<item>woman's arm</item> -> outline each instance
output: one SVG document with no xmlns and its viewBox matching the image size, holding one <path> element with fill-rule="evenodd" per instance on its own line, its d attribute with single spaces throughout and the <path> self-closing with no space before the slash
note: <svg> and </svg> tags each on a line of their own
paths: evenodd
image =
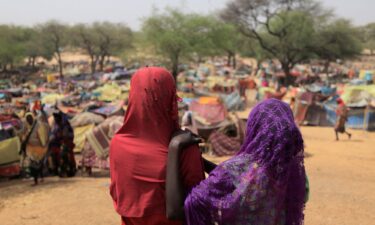
<svg viewBox="0 0 375 225">
<path fill-rule="evenodd" d="M 166 189 L 166 209 L 167 219 L 178 220 L 184 219 L 184 204 L 186 191 L 184 186 L 183 181 L 182 175 L 180 171 L 180 158 L 184 150 L 191 145 L 196 144 L 200 142 L 200 138 L 199 138 L 188 131 L 178 131 L 173 137 L 170 143 L 169 148 L 167 164 Z"/>
<path fill-rule="evenodd" d="M 185 191 L 182 180 L 181 175 L 179 171 L 179 160 L 182 150 L 177 142 L 172 141 L 169 146 L 168 158 L 167 165 L 166 191 L 166 213 L 168 219 L 176 220 L 184 218 L 184 209 Z"/>
</svg>

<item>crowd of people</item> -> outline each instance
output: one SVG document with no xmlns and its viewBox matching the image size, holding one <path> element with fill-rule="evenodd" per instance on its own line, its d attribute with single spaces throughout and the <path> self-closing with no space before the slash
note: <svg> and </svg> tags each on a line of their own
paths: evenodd
<svg viewBox="0 0 375 225">
<path fill-rule="evenodd" d="M 219 62 L 209 62 L 202 66 L 182 69 L 176 80 L 167 70 L 160 67 L 149 67 L 141 68 L 131 75 L 131 80 L 111 80 L 110 76 L 94 75 L 106 79 L 76 81 L 72 79 L 67 81 L 55 80 L 41 89 L 47 98 L 57 96 L 56 104 L 43 105 L 40 94 L 20 112 L 10 115 L 23 123 L 17 134 L 22 143 L 20 148 L 22 175 L 33 178 L 35 186 L 47 175 L 74 177 L 79 167 L 85 169 L 91 175 L 93 167 L 110 169 L 110 192 L 115 208 L 124 225 L 149 224 L 187 224 L 191 225 L 208 224 L 302 224 L 304 219 L 303 210 L 308 199 L 309 185 L 304 165 L 304 145 L 299 126 L 309 119 L 309 108 L 313 115 L 320 100 L 332 99 L 335 115 L 334 122 L 330 121 L 338 141 L 340 133 L 345 133 L 350 140 L 352 135 L 346 128 L 350 110 L 336 89 L 339 82 L 333 81 L 330 77 L 310 76 L 317 68 L 313 67 L 299 74 L 291 87 L 285 84 L 285 77 L 280 75 L 269 65 L 256 71 L 244 64 L 235 70 Z M 206 150 L 217 156 L 231 156 L 230 160 L 217 165 L 204 158 L 201 152 Z M 31 100 L 34 96 L 21 90 Z M 352 80 L 359 75 L 352 71 Z M 247 113 L 239 118 L 239 111 Z M 13 102 L 7 97 L 5 102 Z"/>
<path fill-rule="evenodd" d="M 202 157 L 197 144 L 200 139 L 188 131 L 181 131 L 178 119 L 176 86 L 170 73 L 164 69 L 155 67 L 139 69 L 132 79 L 128 109 L 125 116 L 124 124 L 111 141 L 110 152 L 110 168 L 111 180 L 110 191 L 116 210 L 121 217 L 123 225 L 150 224 L 181 224 L 185 222 L 192 225 L 203 224 L 302 224 L 304 207 L 308 195 L 306 174 L 304 166 L 304 148 L 302 136 L 295 122 L 289 105 L 275 99 L 270 99 L 260 103 L 252 111 L 248 119 L 246 133 L 242 147 L 231 159 L 219 165 L 215 165 Z M 208 177 L 203 176 L 205 171 L 209 173 Z"/>
<path fill-rule="evenodd" d="M 53 119 L 51 123 L 49 123 L 47 115 L 43 110 L 43 105 L 37 100 L 30 109 L 26 109 L 24 118 L 21 119 L 24 123 L 24 128 L 20 138 L 22 143 L 20 151 L 21 159 L 21 168 L 23 171 L 25 176 L 31 176 L 34 180 L 34 185 L 38 185 L 39 177 L 43 182 L 43 176 L 48 173 L 48 174 L 57 175 L 61 177 L 71 177 L 75 175 L 76 171 L 76 165 L 73 151 L 74 147 L 74 135 L 73 130 L 68 120 L 67 115 L 57 109 L 53 114 Z"/>
</svg>

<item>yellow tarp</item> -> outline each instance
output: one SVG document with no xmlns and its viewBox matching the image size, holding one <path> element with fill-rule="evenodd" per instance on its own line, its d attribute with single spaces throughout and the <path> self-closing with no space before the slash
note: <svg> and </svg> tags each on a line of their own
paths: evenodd
<svg viewBox="0 0 375 225">
<path fill-rule="evenodd" d="M 108 83 L 110 84 L 105 84 L 105 85 L 94 90 L 94 92 L 99 93 L 100 93 L 100 96 L 97 98 L 101 101 L 114 101 L 119 99 L 124 98 L 127 96 L 127 92 L 126 94 L 122 94 L 122 90 L 120 86 L 115 83 Z"/>
<path fill-rule="evenodd" d="M 86 133 L 90 132 L 95 126 L 94 124 L 90 124 L 88 125 L 74 128 L 74 143 L 75 145 L 74 152 L 78 153 L 81 152 L 84 146 L 86 138 Z"/>
<path fill-rule="evenodd" d="M 345 86 L 342 94 L 341 97 L 344 102 L 349 102 L 351 98 L 353 91 L 359 90 L 368 92 L 371 95 L 375 97 L 375 85 L 361 85 L 359 86 Z"/>
<path fill-rule="evenodd" d="M 56 79 L 55 75 L 53 74 L 48 74 L 47 77 L 47 82 L 50 83 L 54 82 Z"/>
<path fill-rule="evenodd" d="M 360 70 L 359 77 L 360 79 L 364 79 L 367 73 L 375 74 L 375 71 L 373 70 Z"/>
<path fill-rule="evenodd" d="M 62 95 L 54 93 L 55 94 L 49 94 L 43 97 L 42 99 L 42 103 L 45 104 L 49 104 L 53 105 L 54 104 L 59 100 L 65 97 L 63 96 L 65 95 Z"/>
<path fill-rule="evenodd" d="M 200 97 L 198 101 L 201 104 L 219 104 L 220 102 L 219 98 L 217 97 Z"/>
<path fill-rule="evenodd" d="M 9 163 L 14 162 L 20 159 L 19 153 L 20 147 L 21 146 L 20 141 L 18 137 L 14 137 L 0 142 L 0 165 Z"/>
</svg>

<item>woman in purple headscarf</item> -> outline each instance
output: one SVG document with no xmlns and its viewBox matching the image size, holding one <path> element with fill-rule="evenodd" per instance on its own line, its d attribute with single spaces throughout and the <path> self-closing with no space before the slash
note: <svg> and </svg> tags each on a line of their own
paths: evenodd
<svg viewBox="0 0 375 225">
<path fill-rule="evenodd" d="M 231 159 L 219 165 L 210 173 L 208 178 L 188 192 L 184 205 L 187 224 L 192 225 L 228 225 L 254 225 L 298 225 L 303 224 L 304 216 L 303 212 L 306 198 L 306 177 L 304 165 L 304 148 L 302 136 L 294 121 L 292 112 L 287 104 L 275 99 L 269 99 L 258 104 L 252 111 L 248 118 L 246 137 L 240 151 Z M 168 204 L 172 201 L 179 201 L 172 193 L 180 187 L 178 174 L 171 171 L 176 169 L 172 153 L 170 153 L 167 175 L 167 214 L 169 208 Z M 179 147 L 175 147 L 174 151 L 178 152 Z M 168 196 L 172 197 L 170 202 Z"/>
</svg>

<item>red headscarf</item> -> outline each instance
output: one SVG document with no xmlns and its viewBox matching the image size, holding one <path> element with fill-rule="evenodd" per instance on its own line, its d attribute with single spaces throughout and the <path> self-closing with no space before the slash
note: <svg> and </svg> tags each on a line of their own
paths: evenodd
<svg viewBox="0 0 375 225">
<path fill-rule="evenodd" d="M 135 136 L 139 138 L 145 138 L 160 142 L 168 146 L 172 133 L 179 128 L 178 119 L 178 108 L 175 81 L 171 74 L 166 69 L 155 67 L 147 67 L 141 69 L 136 72 L 131 81 L 131 87 L 128 106 L 124 121 L 123 127 L 119 130 L 118 134 L 122 134 Z"/>
<path fill-rule="evenodd" d="M 178 121 L 178 114 L 176 90 L 174 79 L 168 71 L 162 68 L 150 67 L 138 70 L 132 78 L 129 98 L 129 102 L 123 126 L 114 137 L 111 142 L 110 151 L 110 161 L 111 183 L 110 191 L 117 211 L 122 217 L 133 218 L 147 217 L 155 215 L 161 215 L 165 216 L 165 190 L 166 166 L 168 147 L 172 133 L 179 128 Z M 186 166 L 185 174 L 189 174 L 191 185 L 195 184 L 204 178 L 202 170 L 194 161 L 199 163 L 200 155 L 199 151 L 195 146 L 195 149 L 183 152 L 191 152 L 182 155 L 182 160 L 186 161 L 192 166 Z M 199 168 L 194 171 L 191 167 Z M 196 174 L 193 178 L 191 174 Z"/>
</svg>

